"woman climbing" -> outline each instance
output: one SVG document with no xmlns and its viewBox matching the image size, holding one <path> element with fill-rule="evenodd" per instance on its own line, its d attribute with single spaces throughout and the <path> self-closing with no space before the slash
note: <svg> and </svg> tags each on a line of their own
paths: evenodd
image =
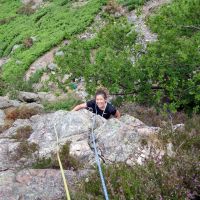
<svg viewBox="0 0 200 200">
<path fill-rule="evenodd" d="M 85 103 L 80 104 L 75 107 L 74 107 L 72 111 L 77 111 L 81 109 L 86 108 L 89 110 L 92 110 L 92 112 L 97 114 L 105 118 L 105 119 L 109 119 L 111 115 L 112 115 L 117 118 L 120 118 L 120 113 L 111 103 L 107 102 L 108 96 L 107 91 L 106 93 L 105 89 L 98 89 L 95 94 L 95 98 L 92 100 L 88 101 Z"/>
</svg>

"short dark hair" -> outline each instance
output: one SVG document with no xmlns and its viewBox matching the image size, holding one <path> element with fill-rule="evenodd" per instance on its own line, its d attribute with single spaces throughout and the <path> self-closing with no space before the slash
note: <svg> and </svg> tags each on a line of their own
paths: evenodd
<svg viewBox="0 0 200 200">
<path fill-rule="evenodd" d="M 108 94 L 106 90 L 102 88 L 101 88 L 97 90 L 95 94 L 95 100 L 98 95 L 102 95 L 105 100 L 108 98 Z"/>
</svg>

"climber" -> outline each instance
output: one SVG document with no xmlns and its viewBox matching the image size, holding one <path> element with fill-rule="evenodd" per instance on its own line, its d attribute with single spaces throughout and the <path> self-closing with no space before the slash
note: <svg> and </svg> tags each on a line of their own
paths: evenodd
<svg viewBox="0 0 200 200">
<path fill-rule="evenodd" d="M 120 113 L 111 103 L 107 102 L 108 96 L 106 90 L 101 88 L 96 91 L 94 99 L 78 105 L 73 108 L 72 111 L 77 111 L 81 109 L 85 108 L 92 111 L 92 112 L 97 114 L 105 118 L 105 119 L 109 119 L 111 115 L 112 115 L 117 118 L 120 118 Z"/>
</svg>

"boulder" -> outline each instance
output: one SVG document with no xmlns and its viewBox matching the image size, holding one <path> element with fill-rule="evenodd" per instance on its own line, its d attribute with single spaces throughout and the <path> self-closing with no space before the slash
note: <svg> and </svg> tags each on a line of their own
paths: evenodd
<svg viewBox="0 0 200 200">
<path fill-rule="evenodd" d="M 0 110 L 0 127 L 4 125 L 5 115 L 4 111 Z"/>
<path fill-rule="evenodd" d="M 50 169 L 26 169 L 15 172 L 11 170 L 0 172 L 0 198 L 3 200 L 34 200 L 38 199 L 43 200 L 62 200 L 66 197 L 63 185 L 63 181 L 61 175 L 60 170 Z M 76 172 L 68 170 L 65 170 L 64 173 L 67 180 L 70 191 L 71 197 L 73 196 L 73 193 L 76 188 L 76 183 L 87 176 L 90 171 L 88 170 L 81 170 Z"/>
<path fill-rule="evenodd" d="M 54 102 L 58 100 L 58 97 L 55 95 L 51 93 L 43 92 L 38 92 L 38 95 L 41 102 Z"/>
<path fill-rule="evenodd" d="M 20 102 L 15 100 L 9 100 L 9 98 L 8 97 L 4 97 L 0 96 L 0 109 L 5 109 L 11 107 L 18 107 L 20 104 Z"/>
<path fill-rule="evenodd" d="M 20 91 L 18 97 L 19 100 L 22 101 L 29 103 L 34 102 L 38 102 L 39 101 L 39 97 L 38 94 L 29 92 L 26 92 Z"/>
<path fill-rule="evenodd" d="M 57 64 L 53 63 L 49 63 L 51 64 L 47 64 L 49 65 L 47 66 L 50 70 L 55 71 L 57 68 L 58 67 Z"/>
<path fill-rule="evenodd" d="M 66 144 L 69 144 L 69 158 L 74 158 L 78 160 L 83 168 L 88 169 L 95 165 L 94 147 L 91 141 L 91 132 L 95 115 L 84 108 L 83 110 L 77 111 L 57 111 L 53 113 L 46 113 L 34 115 L 29 119 L 17 119 L 10 128 L 0 134 L 0 196 L 5 200 L 10 200 L 25 199 L 29 200 L 36 199 L 47 200 L 62 199 L 65 195 L 62 179 L 59 170 L 51 169 L 32 169 L 33 164 L 42 159 L 51 158 L 55 158 L 55 154 L 57 150 L 57 144 L 56 133 L 58 134 L 59 142 L 59 148 Z M 114 118 L 107 120 L 97 115 L 95 119 L 94 133 L 100 159 L 107 165 L 122 162 L 132 166 L 136 163 L 142 164 L 149 156 L 154 157 L 159 160 L 165 154 L 173 156 L 173 145 L 169 144 L 166 148 L 162 147 L 157 136 L 159 129 L 158 127 L 149 127 L 139 120 L 129 115 L 125 115 L 118 119 Z M 79 171 L 65 170 L 72 194 L 76 186 L 81 177 L 86 177 L 89 172 L 86 170 L 79 173 Z M 29 106 L 37 103 L 24 104 Z M 154 151 L 152 152 L 152 146 Z"/>
<path fill-rule="evenodd" d="M 59 137 L 59 142 L 61 146 L 67 142 L 71 142 L 71 147 L 80 142 L 83 143 L 81 151 L 85 154 L 79 159 L 84 158 L 86 152 L 88 156 L 87 150 L 92 154 L 93 154 L 87 143 L 89 134 L 91 130 L 92 126 L 92 121 L 91 119 L 93 115 L 92 113 L 86 110 L 82 110 L 77 112 L 58 111 L 54 113 L 50 113 L 45 115 L 39 116 L 33 116 L 30 120 L 33 128 L 33 132 L 28 140 L 29 142 L 33 142 L 39 145 L 39 154 L 41 157 L 46 156 L 48 157 L 52 153 L 56 153 L 56 147 L 57 143 L 56 139 L 56 135 L 54 127 L 55 126 L 57 132 Z M 102 125 L 106 120 L 98 115 L 97 122 L 97 126 Z M 71 152 L 74 156 L 74 152 Z"/>
<path fill-rule="evenodd" d="M 57 51 L 55 54 L 55 56 L 62 56 L 60 57 L 64 56 L 64 52 L 62 51 Z"/>
</svg>

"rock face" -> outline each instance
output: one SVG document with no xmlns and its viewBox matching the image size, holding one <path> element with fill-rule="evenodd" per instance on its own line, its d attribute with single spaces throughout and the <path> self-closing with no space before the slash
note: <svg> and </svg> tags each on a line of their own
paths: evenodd
<svg viewBox="0 0 200 200">
<path fill-rule="evenodd" d="M 134 24 L 136 32 L 138 33 L 137 42 L 139 44 L 142 46 L 141 52 L 145 53 L 148 43 L 155 42 L 157 39 L 157 35 L 154 33 L 152 33 L 148 26 L 146 24 L 146 19 L 152 12 L 153 11 L 164 4 L 170 3 L 172 1 L 170 0 L 149 0 L 141 9 L 141 13 L 142 14 L 138 15 L 136 10 L 131 11 L 133 12 L 128 13 L 127 17 L 128 21 L 132 24 Z M 131 59 L 134 64 L 135 62 L 135 60 L 139 58 L 141 56 L 139 52 L 136 57 L 137 58 L 132 57 Z"/>
<path fill-rule="evenodd" d="M 20 93 L 19 91 L 18 100 L 19 100 L 23 102 L 31 103 L 32 102 L 42 103 L 43 102 L 54 102 L 63 100 L 67 100 L 69 96 L 68 94 L 64 94 L 64 93 L 58 96 L 54 95 L 56 94 L 45 92 L 37 92 L 39 93 L 25 92 L 21 91 Z M 3 107 L 9 107 L 13 105 L 15 101 L 9 101 L 9 103 L 8 105 L 6 98 L 5 101 L 1 103 L 1 96 L 0 98 L 0 108 Z"/>
<path fill-rule="evenodd" d="M 32 6 L 31 5 L 32 9 L 36 9 L 37 8 L 44 4 L 44 1 L 42 0 L 21 0 L 23 4 L 28 5 L 26 4 L 31 4 Z"/>
<path fill-rule="evenodd" d="M 4 111 L 0 110 L 0 126 L 3 126 L 4 124 L 5 115 Z"/>
<path fill-rule="evenodd" d="M 39 96 L 37 94 L 29 92 L 24 92 L 23 91 L 19 92 L 18 100 L 19 99 L 21 101 L 28 102 L 29 103 L 34 102 L 38 102 L 39 100 Z"/>
<path fill-rule="evenodd" d="M 46 200 L 61 200 L 65 198 L 65 193 L 60 172 L 59 170 L 49 169 L 25 169 L 18 172 L 14 172 L 11 170 L 0 172 L 0 199 L 5 200 L 33 200 L 37 199 Z M 81 172 L 83 171 L 75 172 L 67 170 L 66 169 L 65 174 L 67 178 L 68 183 L 71 191 L 75 188 L 74 182 L 75 183 L 85 174 Z"/>
<path fill-rule="evenodd" d="M 85 110 L 79 112 L 75 112 L 59 111 L 45 115 L 39 116 L 33 116 L 30 120 L 33 126 L 33 132 L 28 140 L 29 142 L 38 144 L 40 149 L 39 152 L 40 156 L 47 156 L 51 155 L 51 153 L 56 151 L 56 134 L 54 129 L 54 125 L 59 135 L 59 141 L 61 145 L 65 144 L 67 141 L 71 142 L 71 147 L 78 142 L 84 142 L 83 149 L 79 149 L 83 154 L 80 159 L 84 158 L 88 152 L 84 150 L 88 150 L 91 156 L 93 153 L 87 143 L 88 135 L 92 127 L 92 119 L 91 121 L 92 113 Z M 102 118 L 98 117 L 97 122 L 98 125 L 102 124 L 105 120 Z"/>
<path fill-rule="evenodd" d="M 92 167 L 95 163 L 95 159 L 93 149 L 93 145 L 90 138 L 94 114 L 86 110 L 82 110 L 74 112 L 63 111 L 61 110 L 53 113 L 39 113 L 27 119 L 16 119 L 10 128 L 3 131 L 0 135 L 0 199 L 6 200 L 25 199 L 29 200 L 36 199 L 47 200 L 61 199 L 65 196 L 62 178 L 58 169 L 33 169 L 34 164 L 39 160 L 52 158 L 57 151 L 56 130 L 59 138 L 59 148 L 61 149 L 65 144 L 69 144 L 69 155 L 76 159 L 80 162 L 83 169 L 78 171 L 69 170 L 65 170 L 66 175 L 72 192 L 76 190 L 76 183 L 87 176 L 90 171 L 84 170 Z M 132 165 L 136 163 L 142 163 L 150 154 L 151 146 L 155 147 L 155 153 L 158 156 L 163 156 L 165 152 L 162 147 L 157 149 L 154 145 L 152 137 L 156 138 L 156 134 L 160 129 L 156 127 L 149 127 L 139 120 L 129 115 L 124 115 L 119 120 L 114 118 L 107 120 L 99 116 L 95 116 L 95 121 L 94 132 L 100 158 L 106 165 L 113 163 L 123 162 Z M 5 108 L 10 106 L 13 102 L 6 98 L 0 98 L 0 105 Z M 1 121 L 3 122 L 5 115 L 1 110 Z M 172 154 L 173 148 L 169 145 L 168 152 Z M 28 103 L 27 106 L 34 104 L 41 105 L 34 103 Z M 19 109 L 22 105 L 16 105 Z M 142 142 L 145 138 L 146 143 Z"/>
<path fill-rule="evenodd" d="M 0 95 L 0 109 L 5 109 L 10 107 L 14 107 L 12 106 L 17 107 L 20 105 L 20 104 L 21 103 L 15 100 L 9 100 L 8 97 L 1 97 Z"/>
</svg>

